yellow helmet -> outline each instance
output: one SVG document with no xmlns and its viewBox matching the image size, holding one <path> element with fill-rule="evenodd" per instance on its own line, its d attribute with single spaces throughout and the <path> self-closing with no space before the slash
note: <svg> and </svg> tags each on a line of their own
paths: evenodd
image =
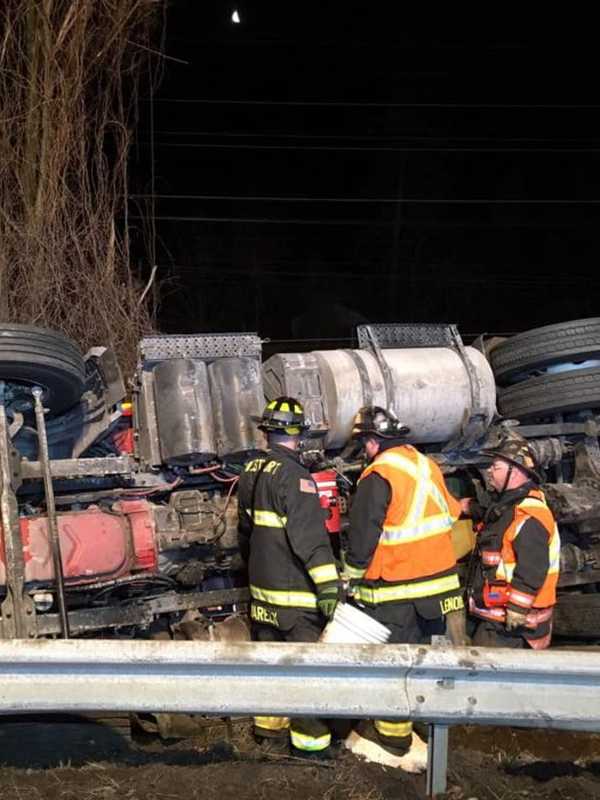
<svg viewBox="0 0 600 800">
<path fill-rule="evenodd" d="M 283 396 L 270 401 L 266 406 L 261 417 L 252 417 L 258 424 L 259 429 L 268 432 L 279 432 L 292 436 L 299 435 L 309 428 L 302 405 L 294 398 Z"/>
</svg>

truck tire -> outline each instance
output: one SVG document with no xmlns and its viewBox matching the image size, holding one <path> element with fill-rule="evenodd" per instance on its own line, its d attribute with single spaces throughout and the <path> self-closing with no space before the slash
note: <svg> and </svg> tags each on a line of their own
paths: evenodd
<svg viewBox="0 0 600 800">
<path fill-rule="evenodd" d="M 499 391 L 498 403 L 500 412 L 503 416 L 520 420 L 583 409 L 600 408 L 600 367 L 592 367 L 584 369 L 545 375 L 529 379 Z"/>
<path fill-rule="evenodd" d="M 590 318 L 551 325 L 534 329 L 517 335 L 495 346 L 488 354 L 498 384 L 505 385 L 521 373 L 530 373 L 558 363 L 578 362 L 600 358 L 600 318 Z"/>
<path fill-rule="evenodd" d="M 85 364 L 82 354 L 75 342 L 58 332 L 36 326 L 4 323 L 0 325 L 0 379 L 6 383 L 9 398 L 20 391 L 27 392 L 33 386 L 39 386 L 44 390 L 43 399 L 44 406 L 49 409 L 50 415 L 56 415 L 78 402 L 83 394 L 85 383 Z"/>
<path fill-rule="evenodd" d="M 570 594 L 559 595 L 555 609 L 553 623 L 553 635 L 571 638 L 600 638 L 600 594 L 596 593 Z"/>
</svg>

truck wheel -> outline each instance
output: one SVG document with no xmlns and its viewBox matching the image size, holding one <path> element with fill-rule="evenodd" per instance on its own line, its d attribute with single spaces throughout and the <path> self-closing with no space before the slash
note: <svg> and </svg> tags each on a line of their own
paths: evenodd
<svg viewBox="0 0 600 800">
<path fill-rule="evenodd" d="M 554 635 L 572 638 L 600 638 L 600 594 L 594 593 L 584 594 L 569 594 L 559 595 L 554 613 L 553 628 Z"/>
<path fill-rule="evenodd" d="M 498 404 L 502 415 L 520 420 L 585 409 L 600 408 L 600 367 L 589 368 L 539 376 L 532 378 L 499 391 Z"/>
<path fill-rule="evenodd" d="M 488 354 L 497 382 L 502 385 L 506 385 L 521 374 L 531 373 L 549 366 L 560 363 L 580 362 L 600 358 L 600 318 L 590 318 L 551 325 L 530 330 L 512 337 L 504 342 L 497 344 Z"/>
<path fill-rule="evenodd" d="M 78 402 L 83 394 L 85 383 L 85 366 L 82 354 L 75 342 L 58 332 L 36 326 L 4 323 L 0 325 L 0 380 L 5 382 L 5 405 L 25 409 L 31 406 L 31 388 L 38 385 L 44 390 L 43 401 L 51 415 L 56 415 Z"/>
</svg>

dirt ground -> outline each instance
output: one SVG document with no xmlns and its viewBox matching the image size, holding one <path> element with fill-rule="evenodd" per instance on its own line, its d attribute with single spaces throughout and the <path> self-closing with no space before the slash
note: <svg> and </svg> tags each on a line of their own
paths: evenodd
<svg viewBox="0 0 600 800">
<path fill-rule="evenodd" d="M 5 800 L 218 800 L 422 800 L 425 796 L 425 778 L 363 763 L 345 751 L 334 762 L 310 763 L 283 756 L 265 755 L 253 744 L 246 719 L 230 723 L 211 721 L 189 738 L 165 741 L 140 732 L 132 740 L 127 731 L 88 721 L 46 718 L 27 723 L 5 718 L 0 724 L 0 796 Z M 600 798 L 600 736 L 546 731 L 524 731 L 473 727 L 452 729 L 447 800 L 523 800 L 591 800 Z"/>
</svg>

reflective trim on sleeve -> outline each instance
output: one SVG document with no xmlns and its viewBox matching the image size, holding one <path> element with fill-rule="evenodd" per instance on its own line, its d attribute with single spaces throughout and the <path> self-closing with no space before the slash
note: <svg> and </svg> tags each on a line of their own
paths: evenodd
<svg viewBox="0 0 600 800">
<path fill-rule="evenodd" d="M 326 749 L 331 743 L 331 735 L 329 732 L 321 736 L 313 737 L 300 733 L 292 728 L 290 732 L 290 738 L 292 746 L 300 750 L 313 752 Z"/>
<path fill-rule="evenodd" d="M 311 568 L 308 571 L 311 578 L 315 584 L 334 581 L 338 580 L 338 573 L 335 564 L 331 563 Z"/>
<path fill-rule="evenodd" d="M 383 736 L 398 738 L 402 738 L 410 736 L 412 733 L 412 723 L 409 721 L 393 722 L 382 720 L 374 720 L 374 728 Z"/>
<path fill-rule="evenodd" d="M 508 592 L 508 601 L 514 604 L 528 609 L 532 606 L 535 600 L 535 595 L 528 594 L 517 590 L 513 587 L 509 587 Z"/>
<path fill-rule="evenodd" d="M 477 617 L 491 620 L 497 622 L 504 622 L 506 618 L 506 610 L 504 607 L 492 608 L 482 608 L 477 606 L 473 598 L 469 597 L 469 613 Z M 549 621 L 553 615 L 553 607 L 541 609 L 530 609 L 527 614 L 527 619 L 526 626 L 533 629 L 544 622 Z"/>
<path fill-rule="evenodd" d="M 251 516 L 255 526 L 278 528 L 285 528 L 287 521 L 287 516 L 280 516 L 276 513 L 272 511 L 262 510 L 256 510 L 255 508 L 253 515 L 250 509 L 246 512 Z"/>
<path fill-rule="evenodd" d="M 343 571 L 346 576 L 351 579 L 361 579 L 367 571 L 366 568 L 362 568 L 354 567 L 347 563 L 343 563 Z"/>
<path fill-rule="evenodd" d="M 454 574 L 438 578 L 407 584 L 401 584 L 375 587 L 360 585 L 355 588 L 355 596 L 366 603 L 373 604 L 402 600 L 407 600 L 439 594 L 456 589 L 460 587 L 458 576 Z"/>
<path fill-rule="evenodd" d="M 482 563 L 487 566 L 495 566 L 500 564 L 501 560 L 501 553 L 498 551 L 492 551 L 482 550 L 481 555 Z"/>
<path fill-rule="evenodd" d="M 250 584 L 250 591 L 251 595 L 255 600 L 277 606 L 291 607 L 313 609 L 317 609 L 317 602 L 316 595 L 310 592 L 298 591 L 274 590 L 264 589 Z"/>
</svg>

